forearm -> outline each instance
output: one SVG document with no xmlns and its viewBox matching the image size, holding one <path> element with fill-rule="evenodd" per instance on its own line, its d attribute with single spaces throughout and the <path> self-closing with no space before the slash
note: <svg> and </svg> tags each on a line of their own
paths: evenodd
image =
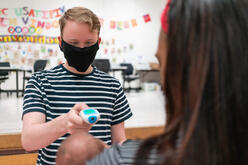
<svg viewBox="0 0 248 165">
<path fill-rule="evenodd" d="M 44 121 L 46 120 L 45 114 L 38 112 L 31 112 L 24 115 L 23 119 L 22 142 L 23 148 L 29 151 L 32 150 L 36 150 L 42 148 L 43 148 L 49 145 L 57 139 L 67 133 L 73 134 L 79 131 L 79 130 L 83 130 L 86 132 L 90 131 L 91 126 L 90 124 L 83 122 L 82 118 L 79 116 L 79 112 L 83 109 L 85 109 L 89 107 L 84 103 L 78 103 L 73 106 L 69 112 L 58 117 L 48 122 Z"/>
<path fill-rule="evenodd" d="M 117 124 L 111 127 L 112 137 L 112 143 L 115 144 L 115 143 L 122 144 L 126 139 L 125 133 L 124 122 Z"/>
<path fill-rule="evenodd" d="M 121 136 L 113 138 L 112 139 L 112 143 L 115 144 L 121 144 L 125 141 L 127 140 L 125 136 L 123 136 L 119 137 Z"/>
<path fill-rule="evenodd" d="M 63 115 L 56 118 L 51 121 L 42 123 L 34 123 L 30 125 L 24 126 L 26 125 L 23 125 L 22 138 L 22 144 L 24 149 L 28 151 L 35 150 L 42 148 L 47 146 L 53 142 L 58 138 L 62 136 L 67 132 L 65 120 L 66 115 Z"/>
</svg>

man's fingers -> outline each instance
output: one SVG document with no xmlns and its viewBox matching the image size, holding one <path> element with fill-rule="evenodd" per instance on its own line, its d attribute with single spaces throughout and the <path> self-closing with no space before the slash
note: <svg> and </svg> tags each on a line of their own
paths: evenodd
<svg viewBox="0 0 248 165">
<path fill-rule="evenodd" d="M 73 109 L 74 110 L 71 110 L 68 118 L 69 118 L 70 123 L 78 125 L 82 125 L 83 123 L 83 122 L 82 118 L 78 115 L 77 111 Z"/>
<path fill-rule="evenodd" d="M 91 125 L 83 121 L 83 120 L 79 114 L 80 111 L 85 109 L 90 108 L 84 103 L 77 103 L 79 104 L 75 104 L 67 115 L 68 115 L 68 120 L 67 125 L 68 131 L 69 133 L 78 132 L 75 130 L 79 130 L 81 129 L 86 131 L 86 132 L 90 130 L 91 126 Z"/>
<path fill-rule="evenodd" d="M 86 105 L 88 104 L 82 103 L 78 103 L 74 105 L 73 109 L 77 111 L 77 113 L 78 115 L 80 111 L 86 109 L 90 108 Z"/>
</svg>

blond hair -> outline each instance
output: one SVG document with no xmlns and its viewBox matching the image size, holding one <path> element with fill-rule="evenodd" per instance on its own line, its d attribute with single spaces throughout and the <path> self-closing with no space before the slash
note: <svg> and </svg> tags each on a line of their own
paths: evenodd
<svg viewBox="0 0 248 165">
<path fill-rule="evenodd" d="M 65 25 L 68 20 L 73 21 L 84 24 L 88 24 L 91 32 L 95 30 L 97 30 L 99 34 L 100 32 L 100 26 L 101 28 L 100 22 L 97 16 L 90 10 L 86 8 L 82 7 L 74 7 L 72 8 L 67 10 L 64 14 L 59 20 L 60 30 L 61 35 L 62 37 L 63 30 L 65 26 Z"/>
</svg>

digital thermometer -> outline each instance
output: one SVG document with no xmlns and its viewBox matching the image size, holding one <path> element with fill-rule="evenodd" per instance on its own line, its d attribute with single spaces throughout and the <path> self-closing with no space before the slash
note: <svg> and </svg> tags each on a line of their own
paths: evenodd
<svg viewBox="0 0 248 165">
<path fill-rule="evenodd" d="M 85 109 L 81 111 L 80 111 L 79 115 L 81 116 L 83 120 L 89 124 L 95 124 L 100 118 L 100 114 L 97 110 L 93 109 Z"/>
</svg>

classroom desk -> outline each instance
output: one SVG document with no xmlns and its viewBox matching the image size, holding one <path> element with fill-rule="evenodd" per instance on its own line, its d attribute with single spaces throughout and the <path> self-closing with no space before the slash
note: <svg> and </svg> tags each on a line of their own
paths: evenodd
<svg viewBox="0 0 248 165">
<path fill-rule="evenodd" d="M 123 71 L 127 69 L 127 67 L 126 66 L 115 65 L 111 66 L 110 71 L 111 72 L 113 72 L 113 77 L 115 77 L 115 72 L 118 71 Z"/>
<path fill-rule="evenodd" d="M 137 71 L 137 72 L 142 74 L 142 76 L 145 76 L 146 73 L 151 72 L 159 72 L 159 69 L 155 69 L 148 67 L 138 67 L 133 69 Z M 117 71 L 123 71 L 127 69 L 127 68 L 126 66 L 114 65 L 112 67 L 111 65 L 110 71 L 113 72 L 113 76 L 113 78 L 115 74 L 114 73 Z"/>
<path fill-rule="evenodd" d="M 141 89 L 142 84 L 144 81 L 146 75 L 151 72 L 157 72 L 161 71 L 157 68 L 147 67 L 148 66 L 144 67 L 143 66 L 139 67 L 141 66 L 137 66 L 133 69 L 137 72 L 136 73 L 140 75 L 139 88 Z M 121 66 L 117 64 L 115 65 L 111 65 L 110 73 L 111 72 L 113 72 L 113 77 L 115 77 L 115 73 L 116 71 L 120 71 L 122 72 L 128 68 L 125 66 Z"/>
<path fill-rule="evenodd" d="M 11 92 L 16 92 L 16 96 L 19 97 L 19 92 L 22 92 L 23 94 L 24 90 L 25 89 L 20 90 L 19 87 L 19 72 L 23 72 L 23 77 L 25 77 L 26 72 L 30 71 L 30 69 L 17 68 L 13 67 L 0 67 L 0 71 L 2 71 L 15 72 L 16 74 L 16 89 L 14 90 L 7 90 Z"/>
<path fill-rule="evenodd" d="M 136 69 L 137 72 L 141 72 L 141 73 L 145 74 L 149 72 L 159 72 L 161 70 L 155 69 L 150 69 L 146 68 L 148 69 Z"/>
<path fill-rule="evenodd" d="M 141 80 L 143 83 L 144 79 L 144 78 L 146 75 L 147 74 L 150 72 L 159 72 L 160 70 L 159 69 L 147 68 L 136 68 L 136 71 L 139 75 L 140 73 Z"/>
</svg>

